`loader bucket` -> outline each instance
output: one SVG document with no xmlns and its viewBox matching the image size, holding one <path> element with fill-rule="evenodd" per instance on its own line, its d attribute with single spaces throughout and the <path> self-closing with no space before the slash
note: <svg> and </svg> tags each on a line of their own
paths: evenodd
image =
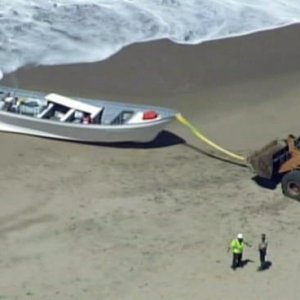
<svg viewBox="0 0 300 300">
<path fill-rule="evenodd" d="M 277 174 L 278 169 L 280 165 L 279 158 L 288 154 L 288 148 L 286 142 L 281 140 L 275 140 L 264 146 L 262 149 L 261 149 L 252 153 L 247 159 L 248 162 L 251 166 L 253 170 L 256 175 L 263 178 L 270 179 Z"/>
</svg>

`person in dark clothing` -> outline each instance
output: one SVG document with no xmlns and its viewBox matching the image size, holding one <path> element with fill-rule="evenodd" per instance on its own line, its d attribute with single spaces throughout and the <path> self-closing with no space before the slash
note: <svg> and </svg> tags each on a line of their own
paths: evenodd
<svg viewBox="0 0 300 300">
<path fill-rule="evenodd" d="M 268 243 L 266 239 L 266 235 L 263 233 L 261 236 L 261 240 L 258 246 L 259 255 L 260 261 L 260 269 L 263 270 L 265 268 L 266 264 L 266 257 L 267 253 Z"/>
</svg>

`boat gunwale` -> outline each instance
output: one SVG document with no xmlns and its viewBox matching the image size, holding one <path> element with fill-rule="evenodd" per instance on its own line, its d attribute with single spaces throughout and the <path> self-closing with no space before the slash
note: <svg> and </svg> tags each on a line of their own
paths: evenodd
<svg viewBox="0 0 300 300">
<path fill-rule="evenodd" d="M 88 98 L 63 95 L 65 97 L 80 101 L 96 106 L 105 106 L 106 105 L 111 106 L 115 106 L 123 108 L 128 108 L 150 110 L 152 109 L 157 110 L 163 115 L 165 115 L 167 118 L 175 116 L 177 112 L 175 110 L 168 108 L 154 105 L 142 104 L 136 104 L 130 103 L 111 100 L 105 100 L 94 98 Z M 41 100 L 46 100 L 45 97 L 53 92 L 48 93 L 37 91 L 33 91 L 17 88 L 4 86 L 0 85 L 0 93 L 3 89 L 7 92 L 14 92 L 20 97 L 24 96 L 29 98 L 34 97 Z"/>
<path fill-rule="evenodd" d="M 98 128 L 107 129 L 136 128 L 152 126 L 167 122 L 174 118 L 175 118 L 176 112 L 171 109 L 158 106 L 139 104 L 126 103 L 122 102 L 106 100 L 94 99 L 83 98 L 79 97 L 73 97 L 65 96 L 78 101 L 82 101 L 83 103 L 87 103 L 97 107 L 103 107 L 105 110 L 105 106 L 117 107 L 123 109 L 129 109 L 131 108 L 136 110 L 136 112 L 141 111 L 151 110 L 152 109 L 157 111 L 160 115 L 160 119 L 150 120 L 145 121 L 147 122 L 135 123 L 113 124 L 80 124 L 69 122 L 64 122 L 57 120 L 53 120 L 40 118 L 36 116 L 30 116 L 23 114 L 16 113 L 0 110 L 0 114 L 14 118 L 29 120 L 33 122 L 42 123 L 48 123 L 52 125 L 57 125 L 67 127 L 87 128 L 94 129 L 100 129 Z M 34 98 L 47 101 L 46 97 L 49 93 L 32 91 L 23 89 L 4 86 L 0 86 L 0 94 L 7 92 L 14 93 L 16 97 Z"/>
<path fill-rule="evenodd" d="M 157 120 L 141 123 L 109 124 L 81 124 L 69 122 L 62 122 L 58 120 L 52 120 L 39 118 L 20 114 L 16 114 L 9 112 L 1 111 L 0 109 L 0 115 L 2 114 L 10 117 L 15 118 L 23 119 L 38 123 L 44 123 L 48 124 L 61 126 L 66 127 L 70 127 L 97 129 L 101 128 L 102 129 L 119 129 L 136 128 L 152 126 L 167 122 L 173 118 L 172 116 L 163 118 L 161 118 Z M 0 122 L 1 124 L 1 119 Z"/>
</svg>

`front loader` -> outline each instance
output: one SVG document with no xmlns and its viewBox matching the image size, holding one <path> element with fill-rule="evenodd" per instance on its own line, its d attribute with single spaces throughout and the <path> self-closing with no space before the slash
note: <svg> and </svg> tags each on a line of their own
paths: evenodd
<svg viewBox="0 0 300 300">
<path fill-rule="evenodd" d="M 258 177 L 271 180 L 280 178 L 283 195 L 300 201 L 300 137 L 296 138 L 292 135 L 289 135 L 287 139 L 283 140 L 275 140 L 265 146 L 260 150 L 255 152 L 248 157 L 247 160 L 254 172 Z"/>
</svg>

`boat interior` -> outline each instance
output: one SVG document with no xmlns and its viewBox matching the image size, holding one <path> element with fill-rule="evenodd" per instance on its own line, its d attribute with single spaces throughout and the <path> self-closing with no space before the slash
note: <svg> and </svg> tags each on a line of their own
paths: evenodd
<svg viewBox="0 0 300 300">
<path fill-rule="evenodd" d="M 124 110 L 124 108 L 106 108 L 93 105 L 56 94 L 52 93 L 47 95 L 43 98 L 31 97 L 20 97 L 13 94 L 14 93 L 0 91 L 0 110 L 4 111 L 33 117 L 41 119 L 46 119 L 61 122 L 84 124 L 98 124 L 121 125 L 126 123 L 133 117 L 136 112 L 133 110 Z"/>
</svg>

